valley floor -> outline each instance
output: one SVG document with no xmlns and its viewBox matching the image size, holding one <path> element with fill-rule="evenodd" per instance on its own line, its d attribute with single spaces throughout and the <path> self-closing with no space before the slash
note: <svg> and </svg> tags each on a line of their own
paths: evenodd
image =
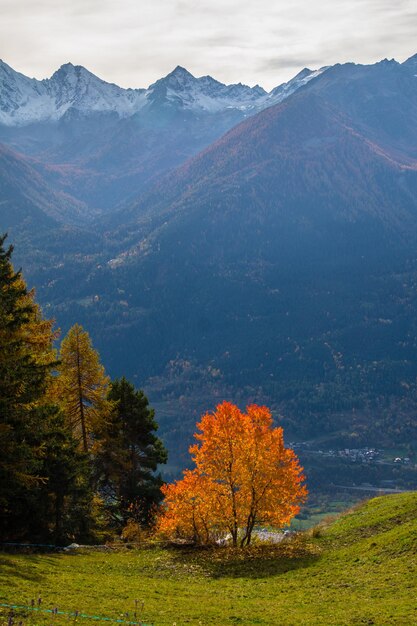
<svg viewBox="0 0 417 626">
<path fill-rule="evenodd" d="M 0 554 L 0 603 L 28 605 L 42 596 L 41 607 L 110 618 L 106 623 L 114 623 L 118 620 L 162 626 L 180 626 L 184 624 L 223 626 L 230 624 L 275 626 L 376 624 L 386 626 L 394 624 L 412 625 L 417 623 L 417 492 L 375 498 L 335 520 L 274 546 L 259 545 L 245 550 L 234 551 L 230 549 L 204 550 L 149 548 L 101 553 L 86 550 L 73 554 Z M 14 623 L 35 626 L 76 622 L 80 624 L 102 623 L 86 618 L 18 610 Z M 9 611 L 0 605 L 0 625 L 8 623 Z"/>
</svg>

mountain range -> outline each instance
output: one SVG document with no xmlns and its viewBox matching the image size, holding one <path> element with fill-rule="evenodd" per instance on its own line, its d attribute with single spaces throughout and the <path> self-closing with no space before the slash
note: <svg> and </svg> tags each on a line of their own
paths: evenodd
<svg viewBox="0 0 417 626">
<path fill-rule="evenodd" d="M 27 77 L 15 71 L 3 61 L 0 61 L 0 82 L 2 94 L 2 100 L 0 104 L 0 123 L 7 126 L 24 126 L 40 122 L 53 122 L 74 114 L 90 116 L 97 114 L 115 114 L 120 118 L 127 118 L 139 113 L 165 104 L 173 108 L 180 108 L 184 111 L 214 113 L 228 109 L 235 109 L 245 111 L 259 110 L 279 102 L 298 88 L 322 72 L 325 68 L 314 72 L 306 68 L 290 81 L 277 87 L 268 93 L 258 85 L 252 88 L 242 84 L 225 85 L 209 76 L 196 78 L 183 67 L 178 66 L 165 77 L 158 80 L 146 89 L 124 89 L 99 78 L 81 66 L 75 66 L 70 63 L 62 65 L 49 79 L 39 80 Z"/>
<path fill-rule="evenodd" d="M 210 77 L 196 78 L 180 67 L 145 90 L 124 90 L 104 82 L 78 66 L 66 65 L 44 82 L 23 77 L 4 64 L 0 65 L 0 139 L 4 145 L 0 152 L 1 226 L 17 244 L 16 255 L 31 283 L 35 284 L 46 313 L 55 317 L 64 330 L 77 320 L 88 328 L 112 375 L 126 374 L 146 389 L 161 415 L 162 428 L 178 463 L 200 413 L 225 397 L 243 404 L 253 400 L 270 404 L 292 437 L 326 437 L 345 446 L 352 441 L 375 445 L 406 444 L 416 435 L 417 319 L 417 55 L 403 63 L 385 60 L 369 66 L 350 63 L 303 72 L 268 94 L 259 87 L 225 86 Z"/>
<path fill-rule="evenodd" d="M 113 210 L 114 206 L 141 191 L 164 172 L 181 163 L 208 145 L 241 120 L 272 104 L 279 102 L 320 73 L 305 69 L 293 79 L 267 93 L 258 86 L 251 88 L 242 84 L 225 85 L 209 76 L 198 78 L 179 66 L 146 89 L 123 89 L 100 79 L 81 66 L 63 65 L 48 79 L 39 81 L 16 72 L 4 62 L 0 60 L 0 140 L 10 147 L 35 159 L 43 176 L 61 191 L 73 195 L 77 201 L 86 202 L 91 208 L 93 213 Z"/>
</svg>

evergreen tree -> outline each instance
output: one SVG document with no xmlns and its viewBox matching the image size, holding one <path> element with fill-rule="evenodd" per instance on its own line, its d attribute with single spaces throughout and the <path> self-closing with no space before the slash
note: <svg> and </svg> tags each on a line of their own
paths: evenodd
<svg viewBox="0 0 417 626">
<path fill-rule="evenodd" d="M 142 391 L 135 390 L 134 386 L 124 378 L 112 382 L 108 397 L 114 407 L 101 440 L 97 461 L 98 481 L 99 489 L 110 513 L 114 527 L 120 530 L 130 518 L 144 527 L 150 523 L 154 506 L 161 501 L 162 495 L 160 489 L 163 483 L 156 471 L 159 464 L 166 463 L 168 453 L 155 433 L 158 427 L 154 417 L 154 410 L 149 407 L 148 400 Z"/>
<path fill-rule="evenodd" d="M 80 442 L 84 452 L 90 451 L 112 409 L 112 404 L 107 398 L 110 379 L 106 376 L 104 368 L 101 364 L 98 353 L 92 346 L 91 340 L 88 334 L 79 324 L 75 324 L 61 343 L 59 374 L 56 386 L 57 399 L 62 408 L 74 435 Z"/>
<path fill-rule="evenodd" d="M 4 248 L 5 237 L 0 237 L 0 486 L 0 536 L 2 540 L 61 541 L 73 536 L 88 538 L 90 533 L 93 499 L 89 480 L 90 470 L 86 458 L 77 449 L 77 445 L 64 421 L 64 417 L 50 395 L 54 382 L 53 370 L 57 363 L 53 343 L 57 336 L 52 321 L 43 319 L 40 309 L 34 299 L 34 291 L 28 291 L 20 271 L 15 273 L 11 260 L 13 247 Z"/>
<path fill-rule="evenodd" d="M 53 322 L 43 319 L 39 308 L 34 299 L 34 291 L 28 292 L 20 271 L 15 273 L 11 261 L 12 247 L 4 248 L 5 237 L 0 237 L 0 483 L 0 537 L 4 540 L 46 540 L 61 539 L 81 530 L 91 508 L 92 498 L 86 477 L 85 461 L 76 451 L 76 445 L 68 429 L 64 427 L 63 417 L 51 398 L 52 372 L 57 363 L 53 344 L 56 334 L 53 330 Z"/>
<path fill-rule="evenodd" d="M 35 330 L 39 312 L 33 301 L 33 296 L 28 293 L 20 272 L 15 272 L 11 263 L 12 247 L 4 248 L 5 236 L 0 239 L 0 443 L 2 452 L 0 456 L 0 484 L 1 534 L 6 537 L 10 532 L 17 533 L 24 526 L 27 510 L 28 492 L 45 479 L 40 473 L 42 465 L 42 443 L 38 436 L 42 425 L 42 416 L 38 406 L 46 389 L 48 372 L 53 364 L 53 359 L 49 360 L 46 353 L 52 350 L 52 338 L 43 336 L 42 343 L 48 347 L 43 355 L 40 346 L 35 354 L 29 338 L 31 328 Z"/>
<path fill-rule="evenodd" d="M 89 456 L 79 449 L 78 443 L 72 436 L 67 427 L 63 414 L 52 407 L 48 407 L 47 424 L 47 428 L 43 434 L 43 461 L 42 470 L 47 479 L 38 485 L 32 492 L 32 501 L 34 513 L 31 526 L 32 536 L 45 536 L 45 520 L 48 520 L 47 536 L 56 544 L 60 545 L 72 539 L 87 541 L 94 538 L 94 534 L 96 522 L 94 518 L 94 494 L 91 487 L 91 468 Z"/>
</svg>

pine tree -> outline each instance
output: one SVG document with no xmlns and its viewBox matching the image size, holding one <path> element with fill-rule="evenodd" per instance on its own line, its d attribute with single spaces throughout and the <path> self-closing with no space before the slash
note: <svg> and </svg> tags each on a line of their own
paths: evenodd
<svg viewBox="0 0 417 626">
<path fill-rule="evenodd" d="M 57 412 L 56 406 L 47 408 L 45 394 L 55 360 L 53 345 L 54 335 L 51 322 L 42 319 L 39 308 L 34 301 L 34 292 L 28 292 L 20 271 L 15 273 L 11 262 L 12 248 L 4 249 L 5 236 L 0 241 L 0 443 L 2 453 L 0 457 L 0 483 L 1 535 L 5 537 L 19 537 L 30 531 L 38 530 L 36 496 L 48 480 L 44 467 L 45 453 L 43 435 L 48 427 L 49 415 Z"/>
<path fill-rule="evenodd" d="M 28 293 L 20 272 L 15 272 L 11 263 L 12 245 L 6 251 L 3 246 L 5 239 L 4 235 L 0 240 L 0 414 L 5 421 L 14 414 L 22 412 L 22 406 L 29 408 L 32 403 L 42 396 L 46 385 L 46 375 L 55 360 L 48 357 L 52 348 L 52 339 L 49 329 L 42 328 L 42 348 L 39 344 L 36 354 L 31 341 L 31 336 L 34 331 L 38 331 L 39 311 L 33 300 L 33 294 Z"/>
<path fill-rule="evenodd" d="M 75 324 L 61 343 L 59 374 L 56 383 L 57 399 L 61 406 L 74 435 L 79 441 L 84 452 L 90 451 L 112 409 L 112 403 L 107 398 L 110 379 L 106 376 L 104 368 L 101 364 L 98 353 L 92 346 L 91 340 L 88 334 L 79 324 Z"/>
<path fill-rule="evenodd" d="M 101 441 L 97 462 L 99 477 L 99 488 L 111 514 L 114 526 L 120 529 L 130 518 L 142 526 L 150 524 L 153 509 L 162 499 L 161 489 L 162 481 L 156 471 L 159 464 L 166 463 L 167 452 L 161 441 L 155 434 L 158 426 L 154 418 L 154 410 L 149 407 L 148 400 L 142 391 L 136 390 L 132 384 L 124 378 L 113 381 L 108 396 L 114 407 Z"/>
<path fill-rule="evenodd" d="M 57 333 L 53 331 L 53 322 L 43 319 L 40 309 L 34 299 L 34 291 L 28 291 L 20 271 L 15 273 L 11 261 L 12 247 L 4 248 L 5 237 L 0 237 L 0 488 L 0 538 L 11 540 L 61 540 L 74 534 L 88 536 L 85 522 L 91 519 L 92 495 L 89 483 L 89 468 L 84 457 L 77 450 L 77 446 L 51 394 L 54 381 L 53 370 L 56 365 L 56 355 L 53 345 Z"/>
<path fill-rule="evenodd" d="M 39 310 L 33 300 L 33 293 L 28 293 L 20 272 L 15 272 L 11 262 L 12 246 L 5 249 L 4 244 L 6 237 L 0 238 L 0 443 L 1 447 L 0 464 L 0 507 L 2 511 L 0 532 L 4 536 L 11 532 L 16 532 L 23 526 L 27 511 L 28 492 L 46 479 L 42 474 L 42 442 L 39 437 L 43 419 L 39 406 L 46 389 L 49 372 L 54 363 L 52 348 L 51 324 L 46 326 L 40 321 Z M 33 332 L 38 332 L 42 339 L 35 351 L 30 338 Z"/>
<path fill-rule="evenodd" d="M 93 512 L 93 500 L 94 494 L 91 487 L 91 469 L 89 456 L 79 449 L 78 443 L 72 436 L 68 429 L 63 414 L 52 407 L 47 407 L 47 428 L 43 434 L 43 463 L 42 470 L 47 479 L 37 486 L 33 493 L 33 508 L 36 513 L 32 520 L 32 536 L 37 534 L 41 537 L 47 536 L 56 544 L 61 545 L 73 537 L 83 541 L 88 541 L 93 538 L 95 523 Z M 45 534 L 45 520 L 48 520 L 48 528 Z"/>
</svg>

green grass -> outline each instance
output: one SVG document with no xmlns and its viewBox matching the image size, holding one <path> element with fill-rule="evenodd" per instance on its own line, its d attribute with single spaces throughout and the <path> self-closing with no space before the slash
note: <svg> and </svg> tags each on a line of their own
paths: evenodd
<svg viewBox="0 0 417 626">
<path fill-rule="evenodd" d="M 339 514 L 359 502 L 364 500 L 364 498 L 353 497 L 349 494 L 344 494 L 345 500 L 334 499 L 324 494 L 320 495 L 316 494 L 313 501 L 310 500 L 308 504 L 303 507 L 299 515 L 292 520 L 289 529 L 296 531 L 305 531 L 323 522 L 328 518 Z"/>
<path fill-rule="evenodd" d="M 278 546 L 254 546 L 250 549 L 234 551 L 229 549 L 201 550 L 157 548 L 107 553 L 86 552 L 82 554 L 0 555 L 0 601 L 26 604 L 41 594 L 44 608 L 56 606 L 63 610 L 78 610 L 87 614 L 120 618 L 127 612 L 132 616 L 135 598 L 144 603 L 141 619 L 156 626 L 195 624 L 225 626 L 234 624 L 274 626 L 307 625 L 334 626 L 367 624 L 412 626 L 417 623 L 417 493 L 408 493 L 372 499 L 331 523 L 325 523 L 294 539 Z M 74 622 L 62 617 L 22 616 L 24 625 L 68 624 Z M 4 611 L 0 624 L 7 624 L 7 615 Z M 89 620 L 79 618 L 77 623 L 94 624 Z"/>
</svg>

